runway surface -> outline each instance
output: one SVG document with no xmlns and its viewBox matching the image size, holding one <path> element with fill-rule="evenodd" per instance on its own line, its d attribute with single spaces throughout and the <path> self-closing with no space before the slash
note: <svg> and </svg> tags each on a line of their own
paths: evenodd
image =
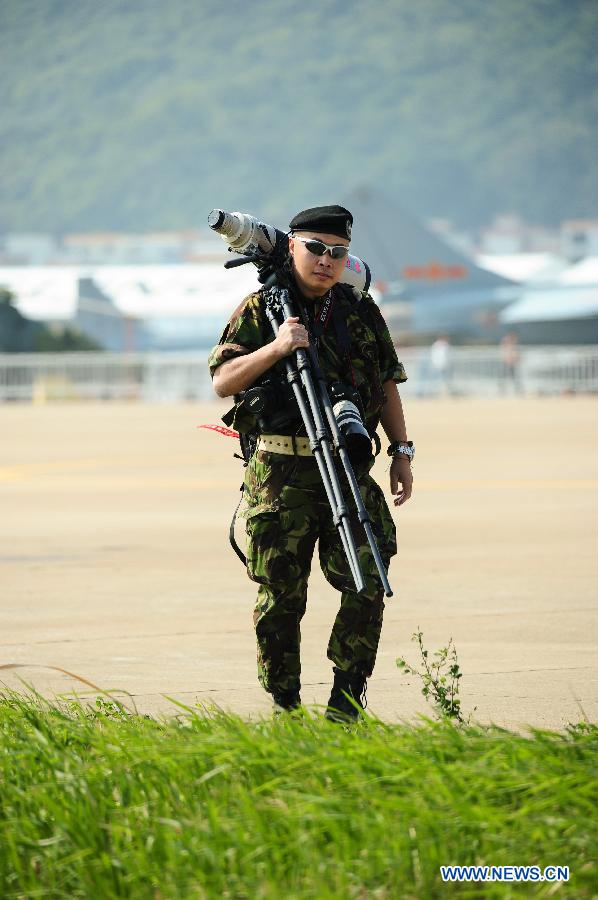
<svg viewBox="0 0 598 900">
<path fill-rule="evenodd" d="M 23 678 L 47 696 L 95 693 L 89 687 L 47 666 L 62 668 L 110 691 L 129 691 L 140 712 L 176 713 L 171 697 L 188 704 L 211 703 L 249 716 L 269 712 L 270 702 L 257 683 L 252 616 L 255 589 L 228 545 L 228 528 L 242 478 L 242 464 L 233 458 L 237 442 L 195 426 L 218 420 L 228 404 L 156 406 L 102 404 L 6 405 L 1 408 L 0 481 L 0 665 L 22 664 L 23 668 L 0 670 L 2 683 L 21 689 Z M 462 673 L 462 706 L 478 720 L 513 727 L 561 728 L 584 717 L 598 719 L 598 453 L 598 401 L 586 397 L 531 398 L 410 400 L 405 403 L 410 436 L 417 442 L 414 497 L 396 513 L 400 550 L 389 575 L 396 594 L 387 604 L 377 667 L 368 689 L 369 710 L 387 720 L 407 720 L 429 711 L 418 680 L 396 669 L 398 655 L 418 664 L 418 651 L 409 638 L 419 625 L 430 652 L 454 639 Z M 337 596 L 315 567 L 313 571 L 302 639 L 304 702 L 325 704 L 332 672 L 325 655 L 329 632 L 337 610 Z M 373 472 L 388 492 L 387 460 L 380 457 Z"/>
</svg>

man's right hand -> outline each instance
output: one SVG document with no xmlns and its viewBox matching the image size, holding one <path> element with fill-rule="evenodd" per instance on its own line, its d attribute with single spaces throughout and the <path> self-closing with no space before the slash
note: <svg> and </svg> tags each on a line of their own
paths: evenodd
<svg viewBox="0 0 598 900">
<path fill-rule="evenodd" d="M 213 377 L 213 385 L 218 396 L 225 397 L 237 394 L 251 386 L 261 375 L 281 359 L 291 354 L 295 349 L 309 347 L 307 330 L 300 322 L 298 317 L 293 317 L 288 319 L 280 325 L 278 333 L 275 339 L 254 351 L 223 362 L 216 370 Z"/>
<path fill-rule="evenodd" d="M 294 351 L 299 348 L 307 348 L 309 345 L 308 332 L 304 325 L 301 324 L 299 317 L 290 317 L 283 322 L 280 326 L 276 337 L 273 343 L 281 358 L 288 356 Z"/>
</svg>

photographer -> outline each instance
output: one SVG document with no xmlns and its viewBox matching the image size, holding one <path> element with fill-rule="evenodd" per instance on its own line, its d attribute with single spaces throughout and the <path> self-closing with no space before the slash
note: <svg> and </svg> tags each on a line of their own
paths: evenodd
<svg viewBox="0 0 598 900">
<path fill-rule="evenodd" d="M 357 593 L 295 400 L 288 390 L 283 361 L 299 348 L 315 347 L 327 383 L 359 405 L 367 433 L 373 437 L 380 422 L 390 442 L 390 484 L 396 507 L 410 498 L 412 486 L 411 463 L 412 446 L 408 444 L 401 402 L 396 385 L 407 380 L 378 307 L 367 295 L 358 301 L 341 283 L 351 235 L 352 215 L 340 205 L 309 208 L 293 218 L 286 266 L 292 302 L 297 315 L 281 323 L 276 337 L 264 312 L 260 290 L 248 296 L 234 312 L 209 360 L 215 391 L 220 397 L 237 396 L 231 424 L 242 433 L 259 432 L 257 447 L 247 466 L 245 481 L 248 575 L 259 585 L 254 617 L 258 648 L 258 678 L 279 709 L 291 710 L 300 705 L 300 623 L 306 607 L 307 585 L 315 543 L 319 541 L 319 560 L 327 581 L 341 593 L 341 604 L 328 645 L 328 658 L 333 662 L 334 681 L 326 715 L 333 719 L 353 720 L 359 713 L 346 694 L 362 707 L 366 682 L 374 667 L 384 608 L 383 591 L 363 529 L 355 514 L 350 517 L 366 588 Z M 354 461 L 355 471 L 385 567 L 396 552 L 395 526 L 381 489 L 368 473 L 375 459 L 369 448 Z M 265 387 L 259 397 L 259 418 L 238 395 L 257 384 Z"/>
</svg>

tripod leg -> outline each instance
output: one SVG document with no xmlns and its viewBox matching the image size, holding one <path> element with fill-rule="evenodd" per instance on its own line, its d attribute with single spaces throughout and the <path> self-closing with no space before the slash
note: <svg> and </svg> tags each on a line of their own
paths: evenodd
<svg viewBox="0 0 598 900">
<path fill-rule="evenodd" d="M 393 593 L 388 578 L 386 569 L 380 555 L 376 540 L 372 530 L 370 517 L 365 508 L 359 487 L 348 454 L 343 436 L 336 421 L 324 378 L 315 351 L 310 347 L 311 366 L 316 375 L 319 398 L 326 415 L 329 429 L 334 439 L 355 503 L 360 523 L 363 525 L 386 596 L 390 597 Z"/>
<path fill-rule="evenodd" d="M 381 557 L 375 536 L 372 529 L 370 516 L 364 504 L 362 495 L 353 469 L 350 462 L 346 449 L 339 449 L 347 477 L 355 503 L 359 520 L 363 527 L 386 595 L 388 597 L 392 596 L 393 592 L 388 580 L 386 568 Z"/>
<path fill-rule="evenodd" d="M 349 566 L 354 579 L 357 591 L 362 591 L 364 587 L 363 577 L 349 521 L 348 511 L 342 493 L 334 461 L 331 439 L 322 415 L 310 371 L 308 358 L 304 351 L 296 350 L 295 355 L 297 367 L 293 366 L 290 360 L 286 360 L 287 378 L 292 387 L 314 456 L 316 460 L 332 511 L 335 524 L 338 528 Z M 275 304 L 266 303 L 266 312 L 274 332 L 278 334 L 279 324 L 275 310 Z M 284 314 L 288 317 L 292 316 L 292 310 L 288 304 L 283 304 Z M 288 296 L 288 291 L 279 292 Z"/>
</svg>

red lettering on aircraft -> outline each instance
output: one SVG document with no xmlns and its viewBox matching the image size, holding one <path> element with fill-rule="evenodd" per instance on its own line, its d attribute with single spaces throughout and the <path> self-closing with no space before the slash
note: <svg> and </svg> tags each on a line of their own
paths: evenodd
<svg viewBox="0 0 598 900">
<path fill-rule="evenodd" d="M 409 265 L 404 267 L 402 271 L 402 277 L 407 280 L 421 280 L 434 281 L 463 279 L 467 277 L 468 273 L 467 267 L 463 265 L 445 265 L 436 261 L 432 261 L 423 265 Z"/>
</svg>

